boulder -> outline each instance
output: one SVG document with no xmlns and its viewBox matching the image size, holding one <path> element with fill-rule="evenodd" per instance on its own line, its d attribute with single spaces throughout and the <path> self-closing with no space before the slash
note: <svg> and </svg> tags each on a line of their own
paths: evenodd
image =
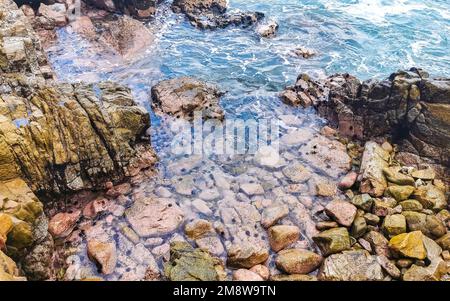
<svg viewBox="0 0 450 301">
<path fill-rule="evenodd" d="M 172 281 L 217 281 L 222 279 L 223 269 L 220 260 L 210 256 L 209 254 L 199 249 L 195 249 L 189 244 L 185 242 L 173 242 L 170 246 L 170 261 L 164 264 L 164 272 L 167 278 Z"/>
<path fill-rule="evenodd" d="M 162 81 L 151 88 L 152 102 L 152 106 L 156 112 L 172 115 L 178 118 L 181 117 L 189 120 L 193 120 L 196 111 L 200 111 L 203 118 L 208 119 L 215 118 L 220 120 L 224 118 L 224 113 L 219 104 L 219 100 L 223 93 L 222 93 L 213 85 L 191 77 L 181 77 Z"/>
<path fill-rule="evenodd" d="M 342 251 L 350 249 L 351 245 L 350 244 L 350 237 L 348 232 L 346 228 L 340 227 L 342 228 L 335 228 L 324 231 L 313 237 L 314 242 L 317 244 L 323 255 L 323 256 L 327 256 L 331 254 L 338 253 Z"/>
<path fill-rule="evenodd" d="M 277 267 L 283 271 L 289 274 L 307 274 L 317 269 L 320 265 L 323 260 L 321 256 L 313 252 L 307 250 L 295 249 L 287 249 L 279 252 L 275 262 Z"/>
<path fill-rule="evenodd" d="M 258 25 L 256 29 L 257 32 L 261 37 L 270 38 L 275 36 L 277 31 L 279 27 L 278 23 L 273 20 L 269 20 L 265 22 Z"/>
<path fill-rule="evenodd" d="M 380 281 L 384 279 L 382 268 L 378 262 L 376 256 L 370 255 L 367 251 L 361 250 L 356 251 L 345 251 L 340 254 L 333 254 L 325 259 L 319 271 L 318 278 L 324 281 Z"/>
<path fill-rule="evenodd" d="M 15 262 L 0 250 L 0 281 L 22 281 L 26 280 L 26 278 L 21 276 L 18 268 Z"/>
<path fill-rule="evenodd" d="M 131 16 L 143 19 L 147 19 L 151 17 L 155 14 L 156 8 L 157 0 L 116 0 L 112 1 L 108 0 L 84 0 L 89 4 L 101 9 L 111 12 L 123 13 L 131 15 Z"/>
<path fill-rule="evenodd" d="M 165 235 L 174 231 L 180 226 L 184 218 L 184 211 L 178 206 L 174 200 L 161 198 L 146 198 L 136 200 L 132 206 L 125 213 L 126 218 L 135 232 L 142 237 Z"/>
<path fill-rule="evenodd" d="M 269 242 L 272 249 L 276 252 L 281 250 L 298 240 L 300 235 L 300 230 L 297 226 L 281 225 L 271 227 L 268 231 Z"/>
<path fill-rule="evenodd" d="M 427 254 L 423 241 L 423 236 L 422 232 L 418 231 L 414 231 L 409 233 L 403 233 L 393 237 L 389 242 L 389 248 L 396 254 L 400 256 L 422 260 L 426 258 Z"/>
</svg>

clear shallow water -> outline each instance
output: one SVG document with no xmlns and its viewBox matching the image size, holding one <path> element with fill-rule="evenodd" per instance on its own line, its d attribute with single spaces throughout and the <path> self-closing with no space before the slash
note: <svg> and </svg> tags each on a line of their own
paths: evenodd
<svg viewBox="0 0 450 301">
<path fill-rule="evenodd" d="M 64 29 L 60 30 L 58 44 L 48 52 L 59 79 L 72 82 L 82 80 L 94 82 L 109 79 L 130 86 L 137 100 L 148 108 L 152 116 L 152 143 L 161 158 L 158 175 L 137 184 L 123 202 L 117 201 L 121 208 L 132 206 L 135 196 L 155 197 L 155 191 L 163 188 L 169 190 L 170 196 L 185 213 L 187 219 L 202 217 L 214 222 L 223 222 L 229 234 L 219 239 L 224 245 L 244 239 L 256 245 L 267 243 L 266 231 L 246 213 L 245 208 L 236 207 L 236 202 L 243 203 L 260 212 L 265 205 L 284 204 L 289 206 L 290 214 L 282 223 L 298 225 L 302 231 L 300 246 L 315 249 L 310 240 L 316 213 L 329 199 L 316 196 L 314 184 L 318 182 L 336 181 L 336 175 L 331 175 L 333 169 L 340 171 L 333 163 L 321 168 L 307 160 L 299 149 L 305 146 L 305 141 L 298 144 L 281 144 L 281 155 L 285 165 L 274 169 L 258 166 L 251 155 L 232 158 L 213 157 L 203 159 L 174 156 L 168 149 L 173 134 L 168 130 L 173 120 L 169 117 L 157 117 L 150 111 L 149 94 L 151 86 L 163 79 L 184 75 L 193 76 L 216 83 L 222 90 L 227 91 L 221 102 L 226 112 L 226 118 L 272 118 L 281 120 L 281 135 L 291 132 L 312 133 L 312 137 L 320 138 L 319 130 L 326 123 L 310 109 L 306 110 L 285 106 L 276 96 L 285 86 L 292 83 L 301 71 L 320 77 L 339 72 L 349 72 L 363 79 L 373 77 L 384 78 L 394 71 L 415 66 L 422 67 L 435 76 L 450 76 L 450 53 L 449 49 L 450 23 L 449 17 L 450 5 L 447 1 L 354 1 L 230 0 L 230 9 L 257 10 L 276 20 L 281 25 L 277 36 L 272 39 L 261 39 L 253 29 L 228 28 L 211 31 L 200 31 L 193 27 L 181 16 L 172 14 L 167 5 L 160 8 L 156 20 L 147 25 L 155 31 L 155 42 L 132 61 L 127 62 L 111 54 L 100 52 L 86 41 Z M 155 252 L 157 248 L 167 250 L 167 243 L 177 235 L 183 235 L 182 226 L 177 234 L 162 236 L 158 247 L 149 244 L 145 237 L 133 244 L 125 237 L 122 228 L 129 225 L 120 208 L 119 213 L 107 218 L 103 215 L 92 225 L 84 221 L 94 232 L 114 239 L 118 248 L 118 265 L 114 273 L 106 279 L 142 279 L 149 262 L 142 259 L 154 256 L 160 268 L 165 255 Z M 86 256 L 85 238 L 72 254 L 72 270 L 82 267 L 82 273 L 74 279 L 89 275 L 97 275 L 95 267 Z M 282 168 L 301 163 L 313 174 L 312 181 L 296 185 L 283 173 Z M 206 216 L 193 209 L 192 201 L 209 189 L 220 194 L 217 198 L 206 202 L 212 213 Z M 264 195 L 248 197 L 240 190 L 241 183 L 258 183 L 264 187 Z M 319 55 L 307 60 L 293 55 L 291 51 L 301 46 L 316 50 Z M 229 207 L 243 215 L 231 223 L 223 217 Z M 190 196 L 179 192 L 184 180 L 193 190 Z M 295 115 L 299 119 L 293 124 L 283 123 L 287 115 Z M 184 166 L 189 161 L 187 174 L 181 175 L 175 171 Z M 225 260 L 225 252 L 217 255 Z"/>
</svg>

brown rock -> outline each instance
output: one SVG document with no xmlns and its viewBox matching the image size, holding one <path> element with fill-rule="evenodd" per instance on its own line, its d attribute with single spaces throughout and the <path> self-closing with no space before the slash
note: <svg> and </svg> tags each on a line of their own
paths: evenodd
<svg viewBox="0 0 450 301">
<path fill-rule="evenodd" d="M 117 258 L 116 250 L 116 246 L 114 242 L 103 242 L 95 240 L 90 240 L 87 244 L 87 250 L 89 258 L 96 264 L 99 269 L 103 274 L 108 275 L 113 273 L 116 266 Z"/>
<path fill-rule="evenodd" d="M 81 216 L 81 210 L 75 210 L 77 211 L 66 213 L 59 213 L 50 219 L 48 230 L 54 238 L 62 238 L 67 236 L 71 233 L 77 222 Z"/>
<path fill-rule="evenodd" d="M 268 232 L 269 236 L 269 242 L 272 249 L 277 252 L 283 249 L 289 245 L 295 242 L 299 239 L 300 234 L 300 230 L 297 226 L 280 225 L 269 228 Z"/>
<path fill-rule="evenodd" d="M 285 272 L 289 274 L 307 274 L 317 269 L 320 265 L 322 261 L 322 257 L 315 253 L 307 250 L 293 249 L 287 249 L 279 252 L 276 260 L 276 264 L 278 268 Z"/>
</svg>

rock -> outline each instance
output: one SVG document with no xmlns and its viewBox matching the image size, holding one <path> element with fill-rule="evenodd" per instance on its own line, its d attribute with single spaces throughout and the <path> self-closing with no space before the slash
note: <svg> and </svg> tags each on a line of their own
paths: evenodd
<svg viewBox="0 0 450 301">
<path fill-rule="evenodd" d="M 321 135 L 319 135 L 307 140 L 306 144 L 299 149 L 300 157 L 304 160 L 311 166 L 329 176 L 332 178 L 336 179 L 343 174 L 348 172 L 351 167 L 351 158 L 347 153 L 346 146 L 340 142 L 336 140 L 329 139 Z"/>
<path fill-rule="evenodd" d="M 411 211 L 402 212 L 406 219 L 408 228 L 411 231 L 421 231 L 423 234 L 432 238 L 439 238 L 446 234 L 447 230 L 444 224 L 436 216 L 432 215 L 425 215 L 427 214 Z"/>
<path fill-rule="evenodd" d="M 132 207 L 126 210 L 125 215 L 134 230 L 139 236 L 143 237 L 164 235 L 172 232 L 176 230 L 182 222 L 184 217 L 184 213 L 174 200 L 160 198 L 156 199 L 152 198 L 142 199 L 136 200 Z"/>
<path fill-rule="evenodd" d="M 361 180 L 360 189 L 361 193 L 367 193 L 374 197 L 378 197 L 382 195 L 387 186 L 386 179 L 384 175 L 383 170 L 388 167 L 389 153 L 380 147 L 377 143 L 369 141 L 365 145 L 361 165 Z"/>
<path fill-rule="evenodd" d="M 301 183 L 305 182 L 310 179 L 312 174 L 311 173 L 308 169 L 301 164 L 297 162 L 295 164 L 289 165 L 282 169 L 283 174 L 292 182 L 297 183 Z"/>
<path fill-rule="evenodd" d="M 445 250 L 450 251 L 450 233 L 448 233 L 446 234 L 437 240 L 435 241 Z"/>
<path fill-rule="evenodd" d="M 399 279 L 401 276 L 401 272 L 395 265 L 395 264 L 390 261 L 387 257 L 383 255 L 380 255 L 376 257 L 378 262 L 382 267 L 391 277 L 395 279 Z"/>
<path fill-rule="evenodd" d="M 50 234 L 44 240 L 33 246 L 22 260 L 22 267 L 24 271 L 27 276 L 28 280 L 36 281 L 40 281 L 47 280 L 52 278 L 54 272 L 53 261 L 54 247 L 54 243 Z"/>
<path fill-rule="evenodd" d="M 369 225 L 376 226 L 379 224 L 380 220 L 380 218 L 376 215 L 369 213 L 365 213 L 364 216 L 365 219 L 367 224 Z"/>
<path fill-rule="evenodd" d="M 420 266 L 414 265 L 409 269 L 406 272 L 403 276 L 403 281 L 437 281 L 441 280 L 442 276 L 446 274 L 447 270 L 447 264 L 441 259 L 437 259 L 432 261 L 430 265 L 426 267 L 422 267 Z"/>
<path fill-rule="evenodd" d="M 245 183 L 240 185 L 240 190 L 244 192 L 246 195 L 251 196 L 256 195 L 260 195 L 264 194 L 264 189 L 260 184 L 254 183 Z"/>
<path fill-rule="evenodd" d="M 206 235 L 207 234 L 213 232 L 213 228 L 210 222 L 206 220 L 202 219 L 197 219 L 185 225 L 185 233 L 188 237 L 192 239 L 196 239 Z"/>
<path fill-rule="evenodd" d="M 225 114 L 219 104 L 219 100 L 223 93 L 220 92 L 216 86 L 190 77 L 181 77 L 162 81 L 151 88 L 152 102 L 152 106 L 156 112 L 172 115 L 178 118 L 181 117 L 189 120 L 193 120 L 196 111 L 199 111 L 204 119 L 218 119 L 222 120 Z"/>
<path fill-rule="evenodd" d="M 200 238 L 195 240 L 196 245 L 203 251 L 207 252 L 213 256 L 218 256 L 222 255 L 225 251 L 225 250 L 221 241 L 219 237 L 213 236 L 208 236 L 210 237 L 206 237 Z"/>
<path fill-rule="evenodd" d="M 317 277 L 315 276 L 306 275 L 296 274 L 289 275 L 277 274 L 279 275 L 275 275 L 271 276 L 270 280 L 273 281 L 317 281 Z"/>
<path fill-rule="evenodd" d="M 415 258 L 421 260 L 425 259 L 427 255 L 426 250 L 424 246 L 423 239 L 423 234 L 419 231 L 414 231 L 409 233 L 403 233 L 393 237 L 389 242 L 389 248 L 393 251 L 401 256 L 411 258 Z"/>
<path fill-rule="evenodd" d="M 402 233 L 406 233 L 406 220 L 404 216 L 400 214 L 393 214 L 395 215 L 390 215 L 386 216 L 383 222 L 382 229 L 384 232 L 388 237 L 392 237 Z"/>
<path fill-rule="evenodd" d="M 415 181 L 412 176 L 406 175 L 400 172 L 401 168 L 400 166 L 395 166 L 397 167 L 391 167 L 385 168 L 384 167 L 383 172 L 385 176 L 389 183 L 390 182 L 399 185 L 407 185 L 414 186 L 415 182 Z"/>
<path fill-rule="evenodd" d="M 270 276 L 270 273 L 269 268 L 263 265 L 257 265 L 253 267 L 249 270 L 257 274 L 264 280 L 268 280 Z"/>
<path fill-rule="evenodd" d="M 340 227 L 342 228 L 336 228 L 324 231 L 313 237 L 314 242 L 318 245 L 323 255 L 323 256 L 327 256 L 331 254 L 338 253 L 342 251 L 350 249 L 350 239 L 349 234 L 346 228 Z"/>
<path fill-rule="evenodd" d="M 293 51 L 296 56 L 302 57 L 306 59 L 310 58 L 316 55 L 316 52 L 314 50 L 303 47 L 299 47 Z"/>
<path fill-rule="evenodd" d="M 352 171 L 351 171 L 343 177 L 340 181 L 338 185 L 338 187 L 342 190 L 350 189 L 355 183 L 357 179 L 358 174 L 356 172 Z"/>
<path fill-rule="evenodd" d="M 402 209 L 402 210 L 407 211 L 419 211 L 419 212 L 423 210 L 423 207 L 421 203 L 415 200 L 407 200 L 400 202 Z"/>
<path fill-rule="evenodd" d="M 220 272 L 223 268 L 220 263 L 220 261 L 212 257 L 207 253 L 198 249 L 194 249 L 192 246 L 185 242 L 173 242 L 170 246 L 170 261 L 164 264 L 164 272 L 167 278 L 172 281 L 217 281 L 221 279 Z"/>
<path fill-rule="evenodd" d="M 277 267 L 283 271 L 289 274 L 307 274 L 317 269 L 320 265 L 323 260 L 321 256 L 313 252 L 307 250 L 293 249 L 287 249 L 279 252 L 275 262 Z"/>
<path fill-rule="evenodd" d="M 409 196 L 414 192 L 415 188 L 414 186 L 390 186 L 385 190 L 385 195 L 394 197 L 397 201 L 402 201 L 408 199 Z"/>
<path fill-rule="evenodd" d="M 315 187 L 317 196 L 329 197 L 337 195 L 336 194 L 336 186 L 332 185 L 334 184 L 326 183 L 316 183 Z"/>
<path fill-rule="evenodd" d="M 403 259 L 398 259 L 396 262 L 396 266 L 400 268 L 405 269 L 409 268 L 414 262 L 414 260 L 413 259 L 405 258 L 401 258 Z"/>
<path fill-rule="evenodd" d="M 298 240 L 300 235 L 300 230 L 297 226 L 280 225 L 274 226 L 269 228 L 268 232 L 269 236 L 269 242 L 272 249 L 277 252 L 283 249 Z"/>
<path fill-rule="evenodd" d="M 338 228 L 339 226 L 339 224 L 333 221 L 321 221 L 323 222 L 318 222 L 316 225 L 316 229 L 320 231 L 326 230 L 334 228 Z"/>
<path fill-rule="evenodd" d="M 32 245 L 35 239 L 34 239 L 32 226 L 28 223 L 24 222 L 20 222 L 15 225 L 9 233 L 7 237 L 7 241 L 8 249 L 13 248 L 17 250 L 21 250 Z"/>
<path fill-rule="evenodd" d="M 250 270 L 244 269 L 239 269 L 233 272 L 233 280 L 238 281 L 264 281 L 264 279 L 258 274 Z"/>
<path fill-rule="evenodd" d="M 52 29 L 56 27 L 62 27 L 68 24 L 67 14 L 67 10 L 66 5 L 61 3 L 57 3 L 50 5 L 46 5 L 43 3 L 41 3 L 38 10 L 38 23 L 43 26 L 47 29 Z"/>
<path fill-rule="evenodd" d="M 326 214 L 332 218 L 337 222 L 342 225 L 347 227 L 351 226 L 356 215 L 357 208 L 349 202 L 340 200 L 334 200 L 327 204 L 325 208 Z"/>
<path fill-rule="evenodd" d="M 364 217 L 356 217 L 352 225 L 351 230 L 350 232 L 352 237 L 357 238 L 358 238 L 364 235 L 367 231 L 367 225 L 366 221 Z"/>
<path fill-rule="evenodd" d="M 440 258 L 442 252 L 442 248 L 440 247 L 438 243 L 424 235 L 422 239 L 423 243 L 427 253 L 427 258 L 431 261 L 436 260 L 434 259 Z"/>
<path fill-rule="evenodd" d="M 392 205 L 383 201 L 384 200 L 376 199 L 375 199 L 373 203 L 372 212 L 375 215 L 379 217 L 384 217 L 388 215 L 391 211 L 392 207 Z"/>
<path fill-rule="evenodd" d="M 381 233 L 374 231 L 369 231 L 364 237 L 370 244 L 375 253 L 375 254 L 384 256 L 390 258 L 391 256 L 389 248 L 389 242 Z"/>
<path fill-rule="evenodd" d="M 11 217 L 9 215 L 2 213 L 0 213 L 0 250 L 2 250 L 4 249 L 6 245 L 7 237 L 8 233 L 12 230 L 13 226 L 13 222 Z"/>
<path fill-rule="evenodd" d="M 228 250 L 228 254 L 227 265 L 231 267 L 242 268 L 247 268 L 247 269 L 264 262 L 268 259 L 269 255 L 268 250 L 264 249 L 260 249 L 252 245 L 239 245 L 233 244 Z"/>
<path fill-rule="evenodd" d="M 285 164 L 283 159 L 280 156 L 279 150 L 271 146 L 262 146 L 260 147 L 259 147 L 255 155 L 254 159 L 257 164 L 261 166 L 272 168 L 276 168 Z"/>
<path fill-rule="evenodd" d="M 275 36 L 279 26 L 275 21 L 271 20 L 259 25 L 256 30 L 259 35 L 266 38 L 270 38 Z"/>
<path fill-rule="evenodd" d="M 370 255 L 367 251 L 361 250 L 356 251 L 346 251 L 340 254 L 335 254 L 330 256 L 325 259 L 319 271 L 318 278 L 324 281 L 381 281 L 384 277 L 382 269 L 375 256 Z"/>
<path fill-rule="evenodd" d="M 211 215 L 212 215 L 213 212 L 212 211 L 207 204 L 207 203 L 202 200 L 198 199 L 194 199 L 196 200 L 192 201 L 192 205 L 195 209 L 198 212 L 208 216 Z"/>
<path fill-rule="evenodd" d="M 48 231 L 51 233 L 54 238 L 62 238 L 68 236 L 72 231 L 81 216 L 81 210 L 75 210 L 77 211 L 66 213 L 57 213 L 54 217 L 50 219 Z"/>
<path fill-rule="evenodd" d="M 268 228 L 274 225 L 278 221 L 283 218 L 287 216 L 289 212 L 289 209 L 287 205 L 282 205 L 278 206 L 274 206 L 264 209 L 262 216 L 261 223 L 264 228 Z"/>
<path fill-rule="evenodd" d="M 25 281 L 26 279 L 25 277 L 21 277 L 19 271 L 19 270 L 15 262 L 0 250 L 0 281 Z"/>
<path fill-rule="evenodd" d="M 416 170 L 411 173 L 412 177 L 416 179 L 427 180 L 434 180 L 436 176 L 435 172 L 433 169 L 429 168 L 428 169 L 418 170 Z"/>
<path fill-rule="evenodd" d="M 370 212 L 372 209 L 373 204 L 373 200 L 369 194 L 361 194 L 353 197 L 351 202 L 354 205 L 358 208 L 367 212 Z"/>
<path fill-rule="evenodd" d="M 97 266 L 99 270 L 102 274 L 108 275 L 113 273 L 115 269 L 117 261 L 117 257 L 116 246 L 114 242 L 104 242 L 96 240 L 89 240 L 87 243 L 87 252 L 89 257 Z"/>
<path fill-rule="evenodd" d="M 422 204 L 424 208 L 428 209 L 439 210 L 447 208 L 447 203 L 445 195 L 442 191 L 435 186 L 431 184 L 424 186 L 419 186 L 414 192 L 412 196 L 413 198 L 418 200 Z"/>
<path fill-rule="evenodd" d="M 172 4 L 172 9 L 176 12 L 180 12 L 192 14 L 198 14 L 206 12 L 223 13 L 227 10 L 227 0 L 174 0 Z"/>
<path fill-rule="evenodd" d="M 448 210 L 444 209 L 440 211 L 436 214 L 436 217 L 442 221 L 444 223 L 448 223 L 446 222 L 450 221 L 450 212 Z"/>
</svg>

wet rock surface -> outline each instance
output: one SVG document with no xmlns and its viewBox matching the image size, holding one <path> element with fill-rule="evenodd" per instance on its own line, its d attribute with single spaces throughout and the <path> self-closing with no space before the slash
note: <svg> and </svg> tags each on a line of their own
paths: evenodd
<svg viewBox="0 0 450 301">
<path fill-rule="evenodd" d="M 183 77 L 162 81 L 153 87 L 151 92 L 153 101 L 152 106 L 157 111 L 177 117 L 181 117 L 190 120 L 192 120 L 196 111 L 200 112 L 205 119 L 223 119 L 224 113 L 219 104 L 219 100 L 223 93 L 218 90 L 214 85 L 189 77 Z"/>
</svg>

